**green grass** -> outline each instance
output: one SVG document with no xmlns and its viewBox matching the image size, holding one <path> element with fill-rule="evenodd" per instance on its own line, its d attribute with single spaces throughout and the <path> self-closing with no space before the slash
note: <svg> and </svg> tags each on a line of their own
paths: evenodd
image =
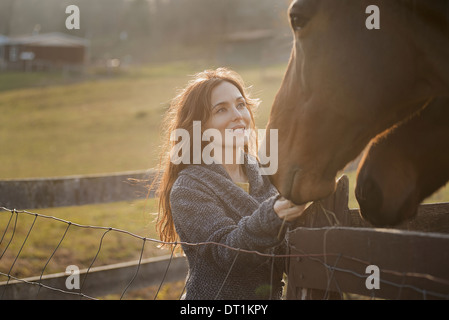
<svg viewBox="0 0 449 320">
<path fill-rule="evenodd" d="M 1 167 L 0 178 L 14 178 L 69 175 L 112 172 L 147 168 L 154 164 L 158 143 L 160 118 L 169 98 L 173 93 L 173 85 L 176 79 L 157 78 L 153 79 L 128 79 L 119 78 L 110 80 L 94 81 L 90 80 L 71 85 L 23 89 L 3 93 L 0 97 L 0 111 L 2 115 L 0 122 L 0 141 L 3 151 L 0 155 Z"/>
<path fill-rule="evenodd" d="M 176 64 L 172 65 L 134 69 L 112 77 L 99 79 L 90 77 L 83 81 L 67 85 L 40 86 L 35 87 L 0 92 L 0 164 L 0 178 L 17 178 L 59 176 L 79 174 L 90 174 L 145 169 L 156 165 L 160 142 L 160 128 L 162 116 L 170 101 L 178 89 L 184 86 L 190 75 L 203 69 L 196 65 Z M 263 100 L 258 121 L 259 127 L 265 125 L 270 105 L 278 88 L 283 71 L 282 65 L 265 71 L 271 76 L 262 78 L 258 69 L 245 69 L 240 72 L 248 82 L 256 88 L 255 95 Z M 0 74 L 0 84 L 10 76 L 17 82 L 15 74 Z M 24 85 L 29 85 L 29 79 L 24 79 Z M 24 74 L 25 78 L 34 76 Z"/>
<path fill-rule="evenodd" d="M 92 266 L 96 266 L 139 259 L 143 240 L 126 233 L 113 230 L 82 227 L 76 225 L 109 227 L 129 232 L 138 236 L 154 239 L 158 239 L 153 221 L 155 217 L 151 212 L 155 212 L 156 201 L 152 199 L 135 201 L 71 207 L 31 210 L 42 215 L 59 218 L 74 223 L 68 227 L 68 224 L 54 219 L 20 213 L 16 215 L 6 211 L 0 211 L 0 237 L 4 235 L 3 241 L 0 245 L 0 253 L 7 249 L 1 261 L 0 271 L 7 274 L 14 262 L 15 257 L 20 256 L 10 273 L 16 277 L 26 277 L 40 275 L 44 267 L 61 240 L 61 244 L 45 269 L 45 274 L 64 272 L 66 267 L 72 264 L 76 265 L 81 269 L 89 267 L 98 252 L 98 256 Z M 160 249 L 156 242 L 146 241 L 143 258 L 169 254 L 168 249 Z M 19 249 L 25 243 L 22 250 Z M 63 237 L 67 229 L 67 234 Z"/>
<path fill-rule="evenodd" d="M 5 73 L 0 73 L 0 92 L 3 92 L 17 89 L 21 89 L 29 87 L 43 86 L 48 85 L 52 85 L 56 83 L 64 83 L 68 78 L 64 77 L 62 73 L 36 72 L 24 74 L 23 72 L 9 72 Z"/>
</svg>

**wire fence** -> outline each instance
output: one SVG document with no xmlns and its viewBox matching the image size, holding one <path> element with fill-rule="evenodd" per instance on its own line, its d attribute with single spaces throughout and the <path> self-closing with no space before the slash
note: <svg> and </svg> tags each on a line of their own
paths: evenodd
<svg viewBox="0 0 449 320">
<path fill-rule="evenodd" d="M 322 256 L 322 254 L 287 254 L 279 255 L 232 247 L 225 244 L 214 242 L 209 242 L 191 243 L 179 241 L 180 242 L 166 242 L 156 239 L 141 236 L 128 231 L 110 227 L 86 225 L 76 223 L 52 216 L 49 216 L 25 210 L 8 209 L 4 207 L 0 207 L 3 213 L 10 213 L 7 225 L 3 231 L 0 241 L 0 245 L 5 245 L 0 256 L 0 261 L 5 254 L 14 238 L 17 226 L 18 216 L 21 214 L 33 217 L 33 221 L 27 232 L 25 238 L 21 244 L 13 262 L 9 267 L 7 272 L 0 271 L 0 275 L 7 279 L 4 285 L 4 289 L 0 297 L 2 297 L 10 280 L 14 280 L 56 291 L 67 294 L 74 295 L 78 295 L 84 298 L 91 299 L 95 298 L 82 293 L 85 281 L 101 250 L 105 236 L 110 232 L 114 232 L 124 234 L 142 241 L 142 245 L 139 256 L 139 263 L 133 276 L 120 295 L 120 299 L 122 299 L 130 286 L 137 276 L 146 243 L 150 242 L 158 244 L 173 245 L 169 262 L 162 278 L 154 299 L 157 299 L 159 291 L 164 283 L 165 275 L 170 267 L 170 263 L 174 255 L 174 250 L 177 245 L 181 245 L 198 247 L 202 246 L 215 245 L 223 247 L 237 252 L 236 259 L 239 253 L 246 253 L 253 254 L 273 259 L 277 258 Z M 77 228 L 101 230 L 103 232 L 99 240 L 98 249 L 87 270 L 80 288 L 81 292 L 77 293 L 59 288 L 52 288 L 41 283 L 42 277 L 48 264 L 66 237 L 69 228 Z M 28 281 L 14 276 L 12 272 L 29 237 L 38 218 L 43 219 L 50 219 L 58 223 L 66 224 L 65 231 L 59 240 L 57 245 L 51 253 L 49 253 L 49 257 L 40 273 L 40 277 L 38 281 Z M 6 239 L 5 235 L 10 228 L 12 229 L 10 238 Z M 232 271 L 233 263 L 229 269 L 227 275 Z M 223 289 L 226 278 L 221 286 Z M 221 290 L 217 290 L 218 297 Z M 183 294 L 185 287 L 182 291 Z"/>
<path fill-rule="evenodd" d="M 85 225 L 50 216 L 24 210 L 17 210 L 0 207 L 2 213 L 9 216 L 1 234 L 0 245 L 0 274 L 5 280 L 0 287 L 0 298 L 4 298 L 9 285 L 20 282 L 38 288 L 34 297 L 29 298 L 38 299 L 42 288 L 43 288 L 76 298 L 83 299 L 99 299 L 88 294 L 84 289 L 94 264 L 104 245 L 105 236 L 110 233 L 117 233 L 138 239 L 141 243 L 138 262 L 131 277 L 121 291 L 120 299 L 123 299 L 138 275 L 141 267 L 145 247 L 147 243 L 192 246 L 196 247 L 209 246 L 220 246 L 236 252 L 236 258 L 242 253 L 257 255 L 271 259 L 272 271 L 273 273 L 274 259 L 287 259 L 294 261 L 300 261 L 304 259 L 317 263 L 326 270 L 326 279 L 327 285 L 324 291 L 323 298 L 329 298 L 331 291 L 344 299 L 345 292 L 336 281 L 336 273 L 347 274 L 360 280 L 360 285 L 364 285 L 367 278 L 367 274 L 348 268 L 343 267 L 345 260 L 364 266 L 360 270 L 365 270 L 365 267 L 371 265 L 372 261 L 365 260 L 355 256 L 349 256 L 340 252 L 329 251 L 327 237 L 331 231 L 338 231 L 342 229 L 333 213 L 327 210 L 323 211 L 329 221 L 333 221 L 333 225 L 329 227 L 313 228 L 313 230 L 322 232 L 322 249 L 314 253 L 304 251 L 298 244 L 287 241 L 289 249 L 286 254 L 275 254 L 231 247 L 222 243 L 212 242 L 189 243 L 185 242 L 165 242 L 155 239 L 141 236 L 128 231 L 110 227 Z M 53 287 L 43 283 L 44 275 L 47 267 L 65 239 L 69 229 L 85 229 L 101 231 L 96 252 L 83 276 L 79 289 L 75 292 L 66 288 Z M 16 264 L 21 258 L 21 254 L 32 232 L 37 232 L 35 226 L 37 219 L 48 219 L 55 223 L 64 225 L 64 231 L 54 248 L 49 250 L 39 277 L 35 277 L 32 281 L 16 276 L 13 271 Z M 401 292 L 408 290 L 416 291 L 424 299 L 449 299 L 449 280 L 429 273 L 399 271 L 382 268 L 382 274 L 396 276 L 397 282 L 382 278 L 380 280 L 381 284 L 395 287 L 400 290 L 396 298 L 401 299 Z M 23 240 L 17 244 L 18 250 L 12 262 L 8 265 L 3 264 L 2 260 L 13 242 L 19 240 L 15 238 L 19 215 L 25 215 L 33 219 Z M 154 299 L 157 299 L 164 284 L 175 254 L 173 246 L 164 273 L 160 280 Z M 419 279 L 436 284 L 444 289 L 436 291 L 429 290 L 426 286 L 422 287 L 409 284 L 407 279 Z M 226 282 L 228 276 L 234 268 L 235 259 L 230 265 L 226 276 L 217 292 L 216 297 L 218 297 Z M 287 240 L 298 232 L 303 227 L 299 227 L 287 231 Z M 178 298 L 181 299 L 185 289 L 185 284 Z M 372 291 L 371 297 L 376 297 L 376 291 Z M 334 283 L 332 289 L 330 283 Z"/>
<path fill-rule="evenodd" d="M 423 300 L 430 298 L 449 299 L 449 280 L 429 274 L 416 272 L 404 272 L 382 268 L 382 274 L 396 276 L 402 279 L 401 282 L 395 282 L 383 279 L 383 277 L 379 277 L 379 282 L 399 289 L 396 299 L 401 299 L 401 292 L 405 289 L 410 289 L 420 294 Z M 367 278 L 367 273 L 359 273 L 351 269 L 347 269 L 336 266 L 346 259 L 361 265 L 363 266 L 360 270 L 366 270 L 366 267 L 372 265 L 372 262 L 355 257 L 344 255 L 340 253 L 326 253 L 326 233 L 332 230 L 331 228 L 324 227 L 322 228 L 316 228 L 324 231 L 323 252 L 322 256 L 324 260 L 308 255 L 301 249 L 291 244 L 288 245 L 297 252 L 303 252 L 307 258 L 320 264 L 327 270 L 327 285 L 324 294 L 325 298 L 329 296 L 331 283 L 334 278 L 335 272 L 347 273 L 360 279 L 361 283 L 364 283 Z M 405 283 L 407 278 L 424 279 L 444 286 L 447 293 L 436 292 Z M 335 259 L 334 264 L 327 263 L 325 258 L 333 256 Z M 337 292 L 342 298 L 344 292 L 337 286 Z M 376 291 L 372 291 L 371 297 L 375 298 Z M 290 231 L 295 233 L 295 230 Z M 296 255 L 291 255 L 292 257 Z"/>
<path fill-rule="evenodd" d="M 4 213 L 10 213 L 9 219 L 3 231 L 0 241 L 0 247 L 5 246 L 1 251 L 0 260 L 1 261 L 13 241 L 14 241 L 17 227 L 17 223 L 19 215 L 27 215 L 33 217 L 33 221 L 27 232 L 26 236 L 20 245 L 20 248 L 16 254 L 12 264 L 8 267 L 6 272 L 0 270 L 0 276 L 7 278 L 3 285 L 3 290 L 0 294 L 1 298 L 5 293 L 10 280 L 16 280 L 31 285 L 45 288 L 51 290 L 70 295 L 77 295 L 83 298 L 90 299 L 96 299 L 87 295 L 82 292 L 88 275 L 99 255 L 103 245 L 104 238 L 108 233 L 113 232 L 123 234 L 141 240 L 142 244 L 139 256 L 139 261 L 134 275 L 121 294 L 120 299 L 122 299 L 138 273 L 140 267 L 146 242 L 152 242 L 158 244 L 164 243 L 159 240 L 140 236 L 125 230 L 110 227 L 87 225 L 72 222 L 57 217 L 40 214 L 24 210 L 9 209 L 1 206 L 0 209 Z M 80 292 L 76 292 L 47 286 L 41 282 L 46 269 L 51 260 L 64 240 L 69 230 L 74 228 L 83 229 L 99 230 L 103 232 L 99 240 L 97 252 L 90 263 L 80 287 Z M 57 223 L 65 224 L 65 230 L 54 249 L 49 253 L 49 257 L 45 263 L 40 273 L 39 279 L 35 281 L 29 281 L 14 276 L 12 272 L 29 237 L 38 218 L 43 219 L 49 219 Z M 164 282 L 164 277 L 161 282 L 154 298 L 155 300 Z M 6 234 L 10 229 L 10 236 L 7 240 Z M 39 289 L 36 298 L 37 298 L 40 290 Z M 173 250 L 171 257 L 173 259 Z"/>
</svg>

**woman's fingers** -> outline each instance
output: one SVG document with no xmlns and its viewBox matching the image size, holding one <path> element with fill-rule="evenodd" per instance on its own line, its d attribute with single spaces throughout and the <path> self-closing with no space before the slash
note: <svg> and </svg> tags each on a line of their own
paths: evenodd
<svg viewBox="0 0 449 320">
<path fill-rule="evenodd" d="M 300 205 L 296 205 L 292 202 L 282 197 L 276 201 L 274 205 L 274 209 L 277 214 L 281 219 L 285 219 L 287 221 L 291 221 L 301 216 L 310 203 Z"/>
<path fill-rule="evenodd" d="M 299 217 L 303 214 L 305 207 L 305 205 L 294 205 L 293 207 L 287 208 L 283 210 L 284 215 L 287 221 L 290 221 L 295 219 Z"/>
<path fill-rule="evenodd" d="M 276 212 L 276 208 L 278 210 L 283 210 L 291 207 L 292 205 L 291 201 L 288 200 L 282 197 L 275 202 L 274 206 Z"/>
</svg>

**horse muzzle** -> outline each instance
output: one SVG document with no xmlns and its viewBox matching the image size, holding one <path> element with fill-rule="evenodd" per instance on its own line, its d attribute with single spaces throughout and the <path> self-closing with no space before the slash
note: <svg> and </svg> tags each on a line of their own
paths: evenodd
<svg viewBox="0 0 449 320">
<path fill-rule="evenodd" d="M 320 178 L 310 173 L 306 173 L 300 169 L 298 168 L 293 170 L 289 180 L 287 180 L 289 185 L 288 189 L 288 193 L 284 196 L 296 204 L 304 204 L 313 201 L 319 200 L 325 198 L 331 194 L 335 191 L 336 184 L 335 179 L 326 179 Z"/>
<path fill-rule="evenodd" d="M 416 215 L 418 206 L 420 201 L 414 189 L 412 188 L 403 193 L 403 196 L 396 196 L 392 194 L 385 194 L 381 186 L 373 178 L 369 177 L 362 180 L 358 179 L 355 191 L 355 195 L 360 207 L 360 214 L 365 220 L 377 227 L 391 227 L 396 226 L 407 219 L 411 218 Z"/>
</svg>

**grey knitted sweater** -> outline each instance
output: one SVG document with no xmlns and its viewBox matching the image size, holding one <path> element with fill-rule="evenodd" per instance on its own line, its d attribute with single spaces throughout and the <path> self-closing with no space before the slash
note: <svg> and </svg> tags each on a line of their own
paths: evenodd
<svg viewBox="0 0 449 320">
<path fill-rule="evenodd" d="M 233 182 L 223 166 L 219 164 L 204 165 L 191 165 L 181 171 L 171 190 L 170 201 L 175 227 L 181 241 L 189 243 L 215 242 L 235 248 L 250 250 L 271 254 L 285 254 L 286 248 L 284 239 L 287 222 L 281 230 L 282 221 L 273 210 L 273 205 L 279 194 L 267 177 L 260 174 L 259 165 L 248 163 L 247 157 L 244 166 L 250 185 L 249 194 Z M 240 252 L 214 244 L 192 246 L 183 244 L 182 247 L 188 260 L 189 270 L 186 285 L 186 299 L 265 299 L 270 298 L 279 299 L 282 291 L 282 279 L 285 263 L 284 259 L 279 257 L 274 258 L 250 253 Z M 280 229 L 281 235 L 278 240 Z"/>
</svg>

